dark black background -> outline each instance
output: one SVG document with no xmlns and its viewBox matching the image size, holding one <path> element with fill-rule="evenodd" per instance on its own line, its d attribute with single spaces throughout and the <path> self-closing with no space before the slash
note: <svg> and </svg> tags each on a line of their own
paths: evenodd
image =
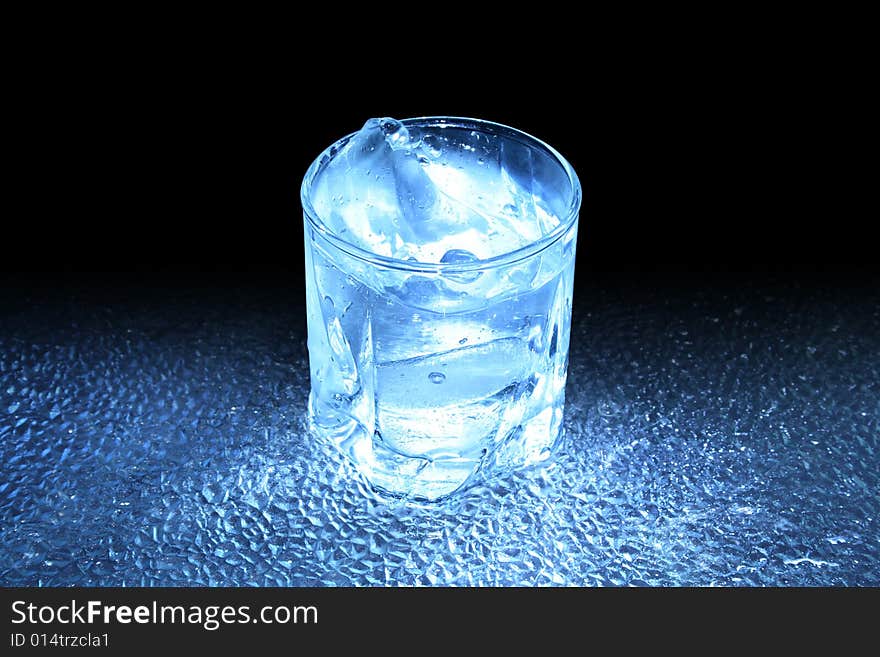
<svg viewBox="0 0 880 657">
<path fill-rule="evenodd" d="M 685 29 L 654 31 L 649 22 L 585 24 L 571 54 L 536 45 L 506 53 L 511 62 L 501 66 L 498 51 L 488 47 L 464 60 L 428 58 L 421 46 L 400 63 L 371 48 L 351 48 L 334 61 L 301 41 L 303 29 L 256 46 L 217 34 L 209 47 L 199 40 L 211 31 L 181 32 L 171 45 L 153 34 L 126 45 L 127 34 L 112 35 L 110 45 L 79 38 L 68 48 L 41 54 L 34 48 L 15 70 L 23 86 L 14 103 L 23 115 L 9 132 L 20 143 L 10 186 L 23 197 L 6 221 L 2 271 L 13 286 L 39 280 L 60 283 L 76 279 L 74 272 L 126 272 L 130 275 L 98 278 L 104 284 L 203 282 L 224 285 L 247 277 L 300 284 L 303 266 L 299 184 L 308 165 L 327 145 L 373 116 L 459 115 L 486 118 L 526 130 L 558 148 L 575 165 L 584 189 L 578 257 L 578 286 L 620 275 L 639 282 L 671 277 L 686 285 L 743 274 L 853 283 L 877 274 L 876 247 L 868 235 L 869 216 L 853 199 L 865 184 L 838 149 L 853 127 L 826 108 L 851 103 L 840 75 L 828 75 L 820 52 L 774 42 L 772 31 L 750 35 Z"/>
</svg>

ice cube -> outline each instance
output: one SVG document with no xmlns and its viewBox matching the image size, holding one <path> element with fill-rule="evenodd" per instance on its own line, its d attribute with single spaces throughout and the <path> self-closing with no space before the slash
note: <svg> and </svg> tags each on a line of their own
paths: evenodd
<svg viewBox="0 0 880 657">
<path fill-rule="evenodd" d="M 316 179 L 312 195 L 315 210 L 330 230 L 347 241 L 379 255 L 428 263 L 448 263 L 449 254 L 466 253 L 475 259 L 484 259 L 517 249 L 540 238 L 559 224 L 558 213 L 545 206 L 540 197 L 542 191 L 534 185 L 535 170 L 542 164 L 534 161 L 529 148 L 519 148 L 493 136 L 459 129 L 448 130 L 434 126 L 409 126 L 388 117 L 371 120 L 326 162 L 324 171 Z"/>
</svg>

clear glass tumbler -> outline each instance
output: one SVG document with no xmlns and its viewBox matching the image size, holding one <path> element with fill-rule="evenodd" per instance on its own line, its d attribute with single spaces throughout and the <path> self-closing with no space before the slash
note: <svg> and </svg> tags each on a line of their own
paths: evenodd
<svg viewBox="0 0 880 657">
<path fill-rule="evenodd" d="M 580 183 L 570 164 L 552 147 L 518 130 L 482 120 L 447 117 L 427 117 L 402 120 L 370 120 L 379 137 L 372 142 L 353 133 L 330 147 L 308 169 L 301 190 L 305 235 L 308 341 L 312 385 L 308 411 L 311 430 L 334 444 L 351 459 L 375 490 L 421 500 L 438 500 L 489 474 L 542 461 L 551 454 L 561 435 L 569 343 L 578 216 L 581 199 Z M 406 239 L 418 241 L 423 219 L 412 212 L 426 207 L 419 194 L 446 220 L 429 217 L 424 224 L 433 232 L 431 245 L 405 258 Z M 363 221 L 341 219 L 337 208 L 365 200 Z M 384 151 L 392 165 L 366 161 L 361 171 L 356 157 L 372 157 Z M 382 203 L 382 180 L 389 178 L 394 204 Z M 402 152 L 394 145 L 404 137 L 419 148 Z M 404 234 L 375 236 L 390 225 Z M 380 212 L 379 227 L 363 225 Z M 370 145 L 352 151 L 353 138 Z M 344 177 L 329 175 L 343 165 Z"/>
</svg>

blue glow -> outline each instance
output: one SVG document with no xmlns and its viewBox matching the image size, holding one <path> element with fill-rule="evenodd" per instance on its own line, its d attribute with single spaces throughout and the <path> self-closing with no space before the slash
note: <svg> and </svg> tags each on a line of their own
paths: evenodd
<svg viewBox="0 0 880 657">
<path fill-rule="evenodd" d="M 433 501 L 501 470 L 547 459 L 561 432 L 570 321 L 579 188 L 570 166 L 543 144 L 510 129 L 471 120 L 420 119 L 403 123 L 390 119 L 370 119 L 361 131 L 333 147 L 309 171 L 302 191 L 306 213 L 307 291 L 312 390 L 309 406 L 313 430 L 339 446 L 378 490 Z"/>
</svg>

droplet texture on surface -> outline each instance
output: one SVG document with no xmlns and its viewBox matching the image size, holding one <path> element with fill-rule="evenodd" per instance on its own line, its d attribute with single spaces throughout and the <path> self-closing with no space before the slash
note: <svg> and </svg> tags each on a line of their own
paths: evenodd
<svg viewBox="0 0 880 657">
<path fill-rule="evenodd" d="M 0 291 L 0 582 L 7 586 L 354 585 L 880 585 L 880 293 L 874 290 L 759 290 L 751 286 L 663 296 L 662 292 L 593 288 L 575 301 L 564 442 L 553 461 L 502 480 L 485 482 L 444 503 L 416 507 L 370 495 L 337 450 L 315 441 L 302 429 L 309 384 L 303 313 L 290 291 L 131 293 L 105 300 L 73 292 L 47 298 Z M 366 345 L 347 346 L 357 364 L 370 356 Z"/>
</svg>

